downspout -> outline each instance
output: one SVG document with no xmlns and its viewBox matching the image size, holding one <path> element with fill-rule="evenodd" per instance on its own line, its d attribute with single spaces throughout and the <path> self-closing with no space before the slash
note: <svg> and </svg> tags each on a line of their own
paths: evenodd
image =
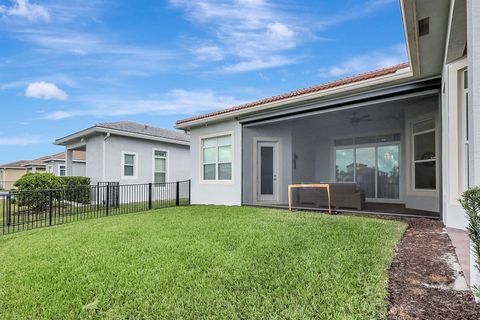
<svg viewBox="0 0 480 320">
<path fill-rule="evenodd" d="M 102 182 L 105 182 L 106 180 L 106 141 L 110 136 L 110 132 L 108 132 L 103 139 L 102 144 Z"/>
</svg>

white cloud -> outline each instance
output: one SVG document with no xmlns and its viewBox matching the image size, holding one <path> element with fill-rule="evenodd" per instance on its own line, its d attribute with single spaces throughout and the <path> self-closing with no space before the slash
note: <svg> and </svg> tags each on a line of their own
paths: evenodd
<svg viewBox="0 0 480 320">
<path fill-rule="evenodd" d="M 214 44 L 202 49 L 199 53 L 197 48 L 194 52 L 200 60 L 220 61 L 229 57 L 239 60 L 238 67 L 226 66 L 224 71 L 233 72 L 241 72 L 281 66 L 295 62 L 295 58 L 288 56 L 287 50 L 292 49 L 307 38 L 308 30 L 298 23 L 302 19 L 297 19 L 293 14 L 282 11 L 265 0 L 233 0 L 227 1 L 205 0 L 194 1 L 182 0 L 171 0 L 170 2 L 173 6 L 184 9 L 189 19 L 203 25 L 212 30 Z"/>
<path fill-rule="evenodd" d="M 5 16 L 17 17 L 26 19 L 30 21 L 40 21 L 38 20 L 49 21 L 50 19 L 50 15 L 48 9 L 44 6 L 36 4 L 30 3 L 29 0 L 15 0 L 11 6 L 9 7 L 4 6 L 0 6 L 0 14 L 3 14 Z"/>
<path fill-rule="evenodd" d="M 366 1 L 363 1 L 357 4 L 349 5 L 349 9 L 334 15 L 316 20 L 316 26 L 323 28 L 334 25 L 353 20 L 363 18 L 370 14 L 380 10 L 389 5 L 398 3 L 398 0 L 370 0 Z"/>
<path fill-rule="evenodd" d="M 197 90 L 191 91 L 180 89 L 176 89 L 170 91 L 163 95 L 154 97 L 149 99 L 141 99 L 129 98 L 121 99 L 106 97 L 85 97 L 78 103 L 86 105 L 86 107 L 72 111 L 68 110 L 60 110 L 47 114 L 43 119 L 58 120 L 81 116 L 107 117 L 112 116 L 128 116 L 140 114 L 165 115 L 192 115 L 200 112 L 204 112 L 241 104 L 245 101 L 239 100 L 232 96 L 222 95 L 210 90 Z"/>
<path fill-rule="evenodd" d="M 382 68 L 388 67 L 408 61 L 407 57 L 405 45 L 401 44 L 382 50 L 351 57 L 337 64 L 327 68 L 322 68 L 320 71 L 320 76 L 325 77 L 338 77 L 360 73 Z"/>
<path fill-rule="evenodd" d="M 39 138 L 37 137 L 7 137 L 3 136 L 5 137 L 0 137 L 0 145 L 26 146 L 29 145 L 36 144 L 41 142 Z"/>
<path fill-rule="evenodd" d="M 175 67 L 179 68 L 180 64 L 167 63 L 165 62 L 182 57 L 180 53 L 160 48 L 132 45 L 112 41 L 112 37 L 104 35 L 77 32 L 60 29 L 29 29 L 22 29 L 15 31 L 18 39 L 38 46 L 43 50 L 37 50 L 45 56 L 54 56 L 58 62 L 59 60 L 58 56 L 65 55 L 67 60 L 63 61 L 64 65 L 68 65 L 72 63 L 75 68 L 79 68 L 79 64 L 83 64 L 86 69 L 93 68 L 96 70 L 108 70 L 109 72 L 143 76 L 157 71 Z M 83 57 L 73 60 L 71 59 L 71 54 Z"/>
<path fill-rule="evenodd" d="M 45 99 L 49 100 L 52 99 L 60 100 L 64 100 L 68 99 L 68 95 L 55 84 L 42 81 L 38 82 L 30 83 L 26 89 L 25 96 L 34 98 Z"/>
<path fill-rule="evenodd" d="M 202 46 L 194 49 L 193 51 L 198 59 L 200 60 L 204 60 L 219 61 L 224 59 L 224 55 L 223 51 L 219 46 L 213 45 L 205 45 L 207 46 Z"/>
<path fill-rule="evenodd" d="M 261 59 L 256 59 L 242 62 L 230 65 L 224 66 L 224 71 L 228 73 L 253 71 L 256 70 L 268 69 L 268 68 L 284 66 L 293 63 L 292 59 L 282 56 L 271 56 L 263 60 Z"/>
</svg>

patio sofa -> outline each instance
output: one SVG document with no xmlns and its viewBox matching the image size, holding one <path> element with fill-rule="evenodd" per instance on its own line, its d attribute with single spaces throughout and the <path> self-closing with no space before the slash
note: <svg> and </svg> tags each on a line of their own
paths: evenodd
<svg viewBox="0 0 480 320">
<path fill-rule="evenodd" d="M 356 183 L 351 183 L 339 182 L 337 183 L 328 183 L 330 186 L 332 206 L 334 208 L 340 208 L 362 210 L 365 205 L 365 194 L 363 190 L 359 190 Z M 328 199 L 326 190 L 318 188 L 304 188 L 298 189 L 297 200 L 298 206 L 319 207 L 323 208 L 328 207 Z"/>
</svg>

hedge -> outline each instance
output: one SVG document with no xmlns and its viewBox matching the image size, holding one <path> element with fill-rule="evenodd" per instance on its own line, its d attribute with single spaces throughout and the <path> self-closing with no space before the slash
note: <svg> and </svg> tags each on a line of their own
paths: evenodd
<svg viewBox="0 0 480 320">
<path fill-rule="evenodd" d="M 90 204 L 90 179 L 85 177 L 59 177 L 49 173 L 29 173 L 20 178 L 15 184 L 19 192 L 14 192 L 16 203 L 20 206 L 28 206 L 31 210 L 38 211 L 46 210 L 50 204 L 50 192 L 41 192 L 41 190 L 55 190 L 52 194 L 52 200 L 59 202 L 62 201 L 69 201 L 86 204 Z M 40 191 L 38 192 L 27 192 L 29 191 Z"/>
</svg>

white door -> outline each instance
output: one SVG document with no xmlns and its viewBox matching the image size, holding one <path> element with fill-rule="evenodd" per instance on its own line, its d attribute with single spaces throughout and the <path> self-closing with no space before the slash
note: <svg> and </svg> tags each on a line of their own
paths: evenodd
<svg viewBox="0 0 480 320">
<path fill-rule="evenodd" d="M 258 201 L 277 201 L 278 199 L 278 149 L 278 142 L 272 141 L 257 141 L 257 197 Z"/>
</svg>

